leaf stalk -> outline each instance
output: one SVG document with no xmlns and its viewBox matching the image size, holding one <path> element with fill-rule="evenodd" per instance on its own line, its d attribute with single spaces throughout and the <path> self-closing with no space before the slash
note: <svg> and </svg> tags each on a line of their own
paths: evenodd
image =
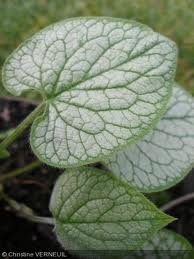
<svg viewBox="0 0 194 259">
<path fill-rule="evenodd" d="M 38 160 L 37 160 L 27 165 L 22 168 L 17 169 L 10 172 L 6 174 L 0 176 L 0 183 L 3 183 L 8 180 L 12 178 L 23 174 L 33 170 L 34 169 L 40 167 L 42 164 L 42 162 Z"/>
<path fill-rule="evenodd" d="M 43 110 L 44 106 L 44 104 L 41 104 L 35 108 L 20 124 L 16 127 L 14 131 L 3 140 L 0 144 L 0 149 L 4 150 L 16 140 L 24 131 L 36 118 Z"/>
<path fill-rule="evenodd" d="M 54 219 L 49 217 L 44 217 L 38 216 L 34 214 L 33 210 L 24 204 L 23 203 L 19 203 L 16 201 L 12 199 L 4 193 L 2 191 L 1 196 L 7 203 L 8 203 L 11 208 L 15 210 L 17 215 L 20 217 L 24 218 L 30 221 L 37 223 L 45 224 L 54 225 Z"/>
</svg>

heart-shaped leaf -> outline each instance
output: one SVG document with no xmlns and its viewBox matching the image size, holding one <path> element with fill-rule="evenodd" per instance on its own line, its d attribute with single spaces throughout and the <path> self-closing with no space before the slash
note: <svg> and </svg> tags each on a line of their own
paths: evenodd
<svg viewBox="0 0 194 259">
<path fill-rule="evenodd" d="M 107 156 L 127 143 L 131 143 L 143 136 L 158 120 L 165 108 L 170 93 L 176 65 L 176 48 L 174 43 L 145 26 L 135 22 L 115 18 L 97 17 L 83 18 L 85 17 L 66 20 L 52 25 L 41 31 L 25 42 L 7 59 L 3 71 L 3 81 L 6 89 L 17 96 L 24 90 L 35 89 L 41 93 L 46 104 L 44 115 L 40 117 L 33 123 L 31 135 L 31 145 L 34 152 L 45 163 L 58 167 L 69 167 L 99 161 L 102 157 Z"/>
<path fill-rule="evenodd" d="M 66 249 L 71 250 L 127 250 L 136 248 L 140 246 L 156 232 L 174 219 L 160 211 L 138 191 L 119 181 L 110 174 L 106 172 L 91 167 L 86 168 L 82 167 L 81 169 L 70 170 L 61 175 L 57 181 L 53 191 L 50 203 L 50 209 L 56 221 L 56 226 L 55 230 L 59 240 Z"/>
<path fill-rule="evenodd" d="M 173 90 L 173 95 L 168 106 L 168 110 L 163 118 L 158 124 L 156 128 L 153 132 L 145 136 L 143 140 L 136 144 L 126 148 L 115 155 L 109 160 L 105 162 L 105 165 L 117 176 L 131 185 L 138 188 L 141 192 L 153 192 L 166 189 L 176 184 L 186 176 L 194 165 L 194 99 L 184 90 L 177 86 L 175 86 Z"/>
</svg>

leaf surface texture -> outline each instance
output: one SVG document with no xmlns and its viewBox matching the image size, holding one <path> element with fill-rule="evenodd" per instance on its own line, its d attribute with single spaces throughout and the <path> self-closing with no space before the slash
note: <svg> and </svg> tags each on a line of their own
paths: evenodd
<svg viewBox="0 0 194 259">
<path fill-rule="evenodd" d="M 6 61 L 3 71 L 3 81 L 7 90 L 16 95 L 21 94 L 23 90 L 34 89 L 41 93 L 47 105 L 43 116 L 39 117 L 33 124 L 31 135 L 31 145 L 34 152 L 45 163 L 58 167 L 71 167 L 98 161 L 102 157 L 107 156 L 127 143 L 131 143 L 143 136 L 156 122 L 164 110 L 170 94 L 176 65 L 176 48 L 174 43 L 147 27 L 136 22 L 113 18 L 99 17 L 79 18 L 66 20 L 47 27 L 22 44 Z"/>
<path fill-rule="evenodd" d="M 176 184 L 186 176 L 189 172 L 194 164 L 194 99 L 179 86 L 174 86 L 173 93 L 166 113 L 155 129 L 147 135 L 138 143 L 130 146 L 116 154 L 104 163 L 116 176 L 127 182 L 131 185 L 138 188 L 141 192 L 153 192 L 166 189 Z"/>
<path fill-rule="evenodd" d="M 69 170 L 60 176 L 55 185 L 50 202 L 50 209 L 56 221 L 56 225 L 55 230 L 59 240 L 64 247 L 70 250 L 126 250 L 138 247 L 160 229 L 174 219 L 161 212 L 149 201 L 140 193 L 112 177 L 109 173 L 93 168 L 84 168 Z"/>
</svg>

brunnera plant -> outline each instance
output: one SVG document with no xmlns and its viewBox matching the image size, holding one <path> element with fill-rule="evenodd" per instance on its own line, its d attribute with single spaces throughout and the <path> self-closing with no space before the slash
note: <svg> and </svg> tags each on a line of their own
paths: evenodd
<svg viewBox="0 0 194 259">
<path fill-rule="evenodd" d="M 134 21 L 104 17 L 83 17 L 68 19 L 54 24 L 37 33 L 18 47 L 7 59 L 3 68 L 3 84 L 7 91 L 17 96 L 27 90 L 35 90 L 41 94 L 42 102 L 19 126 L 4 138 L 0 145 L 0 157 L 4 158 L 9 155 L 8 146 L 31 124 L 30 142 L 32 150 L 39 160 L 51 166 L 66 169 L 56 182 L 50 202 L 50 210 L 54 218 L 55 231 L 59 241 L 66 249 L 85 255 L 88 249 L 97 252 L 103 251 L 139 249 L 140 256 L 147 249 L 162 250 L 166 247 L 173 248 L 173 244 L 183 250 L 191 250 L 191 245 L 183 238 L 172 232 L 160 230 L 175 219 L 156 208 L 141 192 L 146 193 L 164 190 L 178 183 L 189 171 L 194 163 L 194 99 L 174 82 L 177 51 L 175 43 L 146 26 Z M 94 166 L 85 166 L 96 162 L 101 163 L 103 170 Z"/>
</svg>

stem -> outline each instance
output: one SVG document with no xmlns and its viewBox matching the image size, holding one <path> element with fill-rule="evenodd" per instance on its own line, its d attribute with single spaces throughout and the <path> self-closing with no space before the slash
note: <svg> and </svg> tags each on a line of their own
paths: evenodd
<svg viewBox="0 0 194 259">
<path fill-rule="evenodd" d="M 4 175 L 0 176 L 0 183 L 4 182 L 10 179 L 11 178 L 18 176 L 33 170 L 34 169 L 40 167 L 42 164 L 42 162 L 38 160 L 35 161 L 26 166 L 25 167 L 14 170 Z"/>
<path fill-rule="evenodd" d="M 22 216 L 20 212 L 20 216 L 29 220 L 30 221 L 37 223 L 52 225 L 54 225 L 54 221 L 53 218 L 49 217 L 45 217 L 33 215 L 28 215 L 23 213 L 23 214 Z"/>
<path fill-rule="evenodd" d="M 0 149 L 5 149 L 17 139 L 23 132 L 34 120 L 43 110 L 43 104 L 41 104 L 33 110 L 17 127 L 12 133 L 3 140 L 0 144 Z"/>
<path fill-rule="evenodd" d="M 188 194 L 183 196 L 171 201 L 160 208 L 162 211 L 166 211 L 171 209 L 181 204 L 190 200 L 194 199 L 194 192 Z"/>
<path fill-rule="evenodd" d="M 25 204 L 21 204 L 7 196 L 6 194 L 2 192 L 2 197 L 10 206 L 12 208 L 16 211 L 17 215 L 30 221 L 37 223 L 47 224 L 54 225 L 54 221 L 53 218 L 47 217 L 42 217 L 35 215 L 31 208 L 27 207 Z"/>
</svg>

